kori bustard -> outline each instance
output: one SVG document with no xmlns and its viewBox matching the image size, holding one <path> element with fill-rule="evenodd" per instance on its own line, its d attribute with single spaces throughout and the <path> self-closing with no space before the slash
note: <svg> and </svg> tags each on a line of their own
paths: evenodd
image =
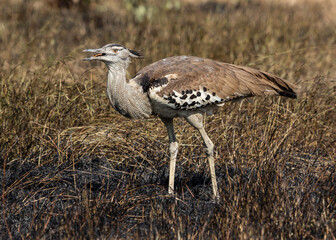
<svg viewBox="0 0 336 240">
<path fill-rule="evenodd" d="M 170 158 L 169 183 L 168 190 L 170 194 L 174 193 L 174 180 L 176 161 L 178 150 L 178 143 L 174 132 L 173 121 L 174 117 L 183 117 L 189 123 L 198 130 L 204 142 L 206 153 L 210 168 L 212 186 L 214 197 L 218 197 L 218 191 L 214 164 L 213 143 L 208 136 L 204 128 L 203 119 L 205 114 L 213 114 L 213 111 L 222 106 L 226 102 L 254 96 L 269 95 L 278 95 L 292 98 L 296 98 L 295 85 L 272 74 L 250 68 L 192 56 L 178 56 L 166 58 L 153 63 L 143 68 L 130 80 L 126 82 L 126 72 L 131 58 L 142 58 L 141 54 L 136 51 L 127 48 L 119 44 L 109 44 L 101 48 L 84 50 L 84 52 L 91 52 L 95 54 L 82 60 L 96 60 L 103 61 L 108 68 L 107 95 L 113 108 L 126 117 L 135 119 L 148 118 L 154 115 L 158 116 L 164 123 L 168 131 Z"/>
</svg>

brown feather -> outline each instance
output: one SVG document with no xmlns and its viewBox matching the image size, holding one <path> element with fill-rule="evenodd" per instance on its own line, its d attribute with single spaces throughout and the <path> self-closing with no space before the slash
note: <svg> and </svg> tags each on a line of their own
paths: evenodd
<svg viewBox="0 0 336 240">
<path fill-rule="evenodd" d="M 234 100 L 238 98 L 267 95 L 279 95 L 292 98 L 296 98 L 295 85 L 272 74 L 254 69 L 202 58 L 185 56 L 180 56 L 163 59 L 147 66 L 140 71 L 133 80 L 142 86 L 145 92 L 150 91 L 155 87 L 163 86 L 156 94 L 161 97 L 168 96 L 172 96 L 174 92 L 182 93 L 188 90 L 196 91 L 204 88 L 208 94 L 212 94 L 221 98 L 222 102 L 227 101 Z M 166 77 L 172 75 L 176 76 L 173 78 Z"/>
</svg>

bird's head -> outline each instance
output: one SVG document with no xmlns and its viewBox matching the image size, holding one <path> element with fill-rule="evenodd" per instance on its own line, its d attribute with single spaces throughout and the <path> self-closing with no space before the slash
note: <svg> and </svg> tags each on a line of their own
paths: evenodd
<svg viewBox="0 0 336 240">
<path fill-rule="evenodd" d="M 126 63 L 127 65 L 131 57 L 134 58 L 144 58 L 141 54 L 136 51 L 127 48 L 119 44 L 109 44 L 102 47 L 103 48 L 93 49 L 87 49 L 82 52 L 90 52 L 95 53 L 94 55 L 83 59 L 84 60 L 99 60 L 104 62 L 107 64 Z"/>
</svg>

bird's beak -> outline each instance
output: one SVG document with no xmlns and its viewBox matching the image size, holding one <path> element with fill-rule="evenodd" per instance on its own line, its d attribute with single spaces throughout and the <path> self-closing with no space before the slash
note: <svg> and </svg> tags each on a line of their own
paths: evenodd
<svg viewBox="0 0 336 240">
<path fill-rule="evenodd" d="M 86 49 L 82 51 L 85 52 L 89 52 L 96 53 L 95 55 L 82 59 L 84 61 L 90 60 L 94 60 L 98 59 L 98 57 L 103 55 L 103 52 L 101 48 L 97 49 Z"/>
</svg>

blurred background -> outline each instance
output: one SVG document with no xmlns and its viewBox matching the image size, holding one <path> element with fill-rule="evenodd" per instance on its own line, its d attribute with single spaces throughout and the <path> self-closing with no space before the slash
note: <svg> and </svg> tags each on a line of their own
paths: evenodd
<svg viewBox="0 0 336 240">
<path fill-rule="evenodd" d="M 110 0 L 0 0 L 0 186 L 1 200 L 0 239 L 38 239 L 61 238 L 92 239 L 136 238 L 245 239 L 333 239 L 336 235 L 336 175 L 335 171 L 336 161 L 336 1 L 332 0 Z M 206 129 L 216 146 L 216 163 L 221 203 L 211 202 L 210 178 L 201 139 L 184 120 L 176 120 L 177 136 L 181 145 L 176 176 L 176 198 L 167 197 L 168 170 L 167 133 L 159 119 L 139 120 L 128 120 L 116 113 L 110 106 L 105 93 L 107 69 L 101 62 L 83 62 L 83 49 L 100 47 L 109 43 L 119 43 L 144 54 L 145 59 L 134 61 L 129 68 L 129 78 L 144 66 L 168 56 L 192 55 L 251 67 L 273 73 L 300 86 L 298 100 L 275 98 L 255 98 L 253 105 L 247 102 L 227 104 L 216 116 L 208 117 Z"/>
</svg>

